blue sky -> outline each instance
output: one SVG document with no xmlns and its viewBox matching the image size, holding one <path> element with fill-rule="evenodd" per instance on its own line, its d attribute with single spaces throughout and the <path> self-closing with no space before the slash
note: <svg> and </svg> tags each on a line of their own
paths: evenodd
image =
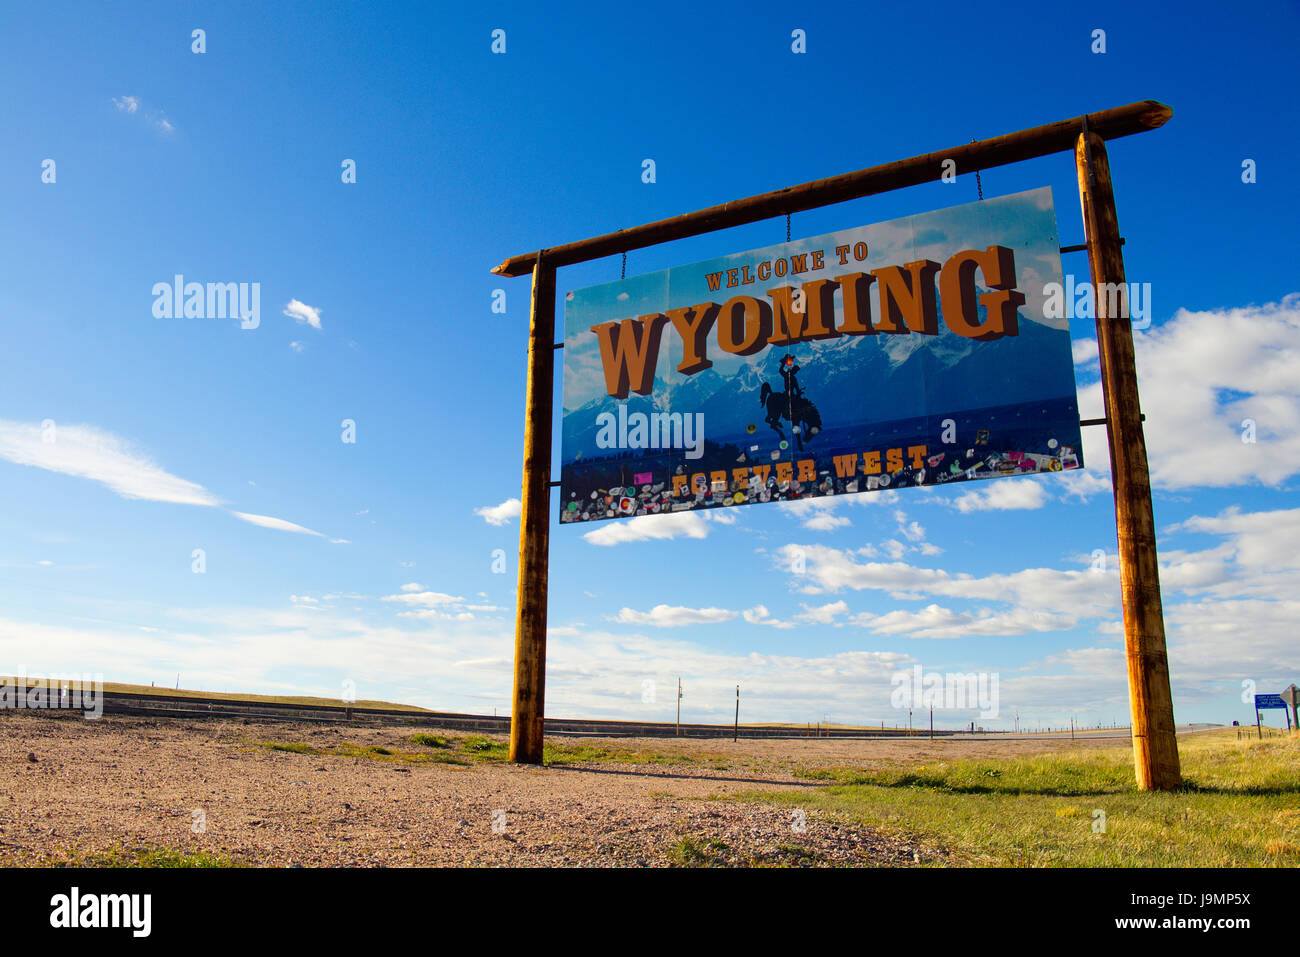
<svg viewBox="0 0 1300 957">
<path fill-rule="evenodd" d="M 0 141 L 0 490 L 7 504 L 0 543 L 0 671 L 100 673 L 109 679 L 215 689 L 335 695 L 350 680 L 360 695 L 476 712 L 509 708 L 517 525 L 529 281 L 489 274 L 507 256 L 862 167 L 1151 97 L 1175 108 L 1165 128 L 1109 145 L 1129 280 L 1152 283 L 1153 324 L 1137 337 L 1178 721 L 1251 719 L 1241 682 L 1272 692 L 1299 678 L 1295 478 L 1300 468 L 1300 314 L 1292 54 L 1297 8 L 1267 3 L 1230 16 L 1210 4 L 1169 13 L 1133 3 L 1047 11 L 1037 5 L 927 9 L 776 5 L 496 6 L 481 14 L 448 5 L 132 4 L 8 5 L 0 15 L 0 78 L 9 94 Z M 685 683 L 684 718 L 725 720 L 738 681 L 751 720 L 900 722 L 889 680 L 900 669 L 997 672 L 1001 718 L 983 723 L 1125 720 L 1127 704 L 1104 435 L 1085 430 L 1085 472 L 823 504 L 742 509 L 722 521 L 689 514 L 552 530 L 548 710 L 554 714 L 670 718 L 677 675 Z M 813 236 L 975 200 L 974 176 L 794 215 L 793 236 Z M 198 282 L 260 283 L 260 321 L 155 318 L 153 287 L 179 274 Z M 984 173 L 986 197 L 1051 185 L 1064 244 L 1083 241 L 1072 158 L 1066 153 Z M 629 276 L 781 242 L 785 223 L 777 219 L 628 255 Z M 1090 320 L 1071 322 L 1082 413 L 1102 415 Z M 619 278 L 615 257 L 560 270 L 559 293 Z M 1063 268 L 1083 282 L 1087 257 L 1067 253 Z M 807 53 L 791 52 L 792 30 L 806 30 Z M 1242 183 L 1242 160 L 1255 160 L 1258 182 Z M 506 53 L 491 53 L 493 29 L 506 31 Z M 1093 30 L 1106 30 L 1106 53 L 1091 53 Z M 506 289 L 506 314 L 490 310 L 496 288 Z M 205 30 L 206 53 L 191 52 L 193 29 Z M 803 574 L 790 571 L 791 548 L 807 556 Z M 965 711 L 935 718 L 956 727 L 973 718 Z M 340 181 L 345 159 L 356 161 L 356 183 Z M 1255 443 L 1241 442 L 1243 419 L 1255 421 Z"/>
</svg>

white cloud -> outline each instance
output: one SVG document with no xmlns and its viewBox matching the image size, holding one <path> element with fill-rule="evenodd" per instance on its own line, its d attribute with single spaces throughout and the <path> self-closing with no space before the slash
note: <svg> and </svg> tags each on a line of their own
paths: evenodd
<svg viewBox="0 0 1300 957">
<path fill-rule="evenodd" d="M 1101 493 L 1111 493 L 1113 489 L 1108 470 L 1104 468 L 1099 472 L 1089 467 L 1057 473 L 1052 480 L 1061 491 L 1061 501 L 1068 501 L 1073 498 L 1077 498 L 1081 501 L 1086 501 L 1094 495 Z"/>
<path fill-rule="evenodd" d="M 123 498 L 202 506 L 221 505 L 221 500 L 201 486 L 168 473 L 122 437 L 90 426 L 53 424 L 44 430 L 41 425 L 0 420 L 0 459 L 102 483 Z"/>
<path fill-rule="evenodd" d="M 895 510 L 894 518 L 898 525 L 899 532 L 909 541 L 914 543 L 924 541 L 926 537 L 925 528 L 915 521 L 908 522 L 906 513 L 901 510 Z"/>
<path fill-rule="evenodd" d="M 824 531 L 850 526 L 851 520 L 837 513 L 842 507 L 851 506 L 890 505 L 897 501 L 898 495 L 896 491 L 887 489 L 868 492 L 809 498 L 777 503 L 777 507 L 787 514 L 801 521 L 802 526 L 811 530 Z"/>
<path fill-rule="evenodd" d="M 719 650 L 674 639 L 672 631 L 684 615 L 783 628 L 800 621 L 822 626 L 851 623 L 871 635 L 921 639 L 1042 634 L 1070 627 L 1074 620 L 1095 622 L 1094 647 L 1065 648 L 1028 665 L 1002 666 L 1000 689 L 1004 721 L 1018 708 L 1059 713 L 1066 700 L 1070 709 L 1123 718 L 1127 700 L 1118 621 L 1118 582 L 1116 573 L 1035 569 L 977 576 L 894 563 L 866 564 L 860 550 L 845 552 L 814 546 L 792 546 L 806 552 L 812 591 L 840 581 L 840 587 L 874 590 L 906 600 L 934 594 L 937 599 L 851 617 L 845 600 L 810 606 L 781 619 L 760 604 L 745 611 L 667 606 L 623 615 L 619 634 L 587 630 L 571 620 L 550 627 L 547 708 L 554 715 L 624 716 L 660 720 L 672 713 L 676 675 L 682 675 L 688 695 L 684 720 L 728 720 L 738 681 L 758 720 L 814 720 L 829 711 L 835 720 L 896 722 L 889 700 L 892 673 L 918 663 L 940 670 L 945 664 L 932 650 L 923 662 L 908 654 L 860 651 L 814 656 Z M 361 696 L 403 700 L 447 710 L 477 711 L 509 705 L 512 635 L 509 623 L 474 618 L 489 607 L 410 582 L 385 600 L 402 613 L 393 626 L 321 611 L 305 594 L 285 609 L 224 611 L 198 608 L 130 611 L 130 626 L 103 621 L 92 628 L 0 621 L 0 655 L 26 664 L 31 673 L 101 671 L 118 679 L 144 681 L 181 670 L 183 685 L 213 689 L 300 693 L 335 692 L 342 677 L 356 679 Z M 1209 548 L 1187 551 L 1161 548 L 1171 673 L 1179 722 L 1197 718 L 1196 704 L 1240 695 L 1243 679 L 1256 681 L 1261 691 L 1278 690 L 1293 679 L 1295 621 L 1300 619 L 1300 508 L 1251 513 L 1235 509 L 1189 518 L 1161 533 L 1165 536 L 1214 536 Z M 308 685 L 288 686 L 280 675 L 312 662 Z M 647 676 L 661 688 L 658 705 L 641 701 Z M 998 662 L 978 659 L 955 670 L 998 666 Z M 963 723 L 950 712 L 942 726 Z M 972 601 L 971 608 L 953 607 L 956 599 Z"/>
<path fill-rule="evenodd" d="M 143 119 L 158 130 L 165 134 L 169 134 L 175 132 L 175 126 L 165 115 L 162 110 L 151 110 L 141 114 Z M 118 111 L 131 115 L 141 113 L 142 102 L 139 97 L 132 96 L 112 97 L 112 102 Z"/>
<path fill-rule="evenodd" d="M 912 638 L 960 638 L 970 636 L 1016 636 L 1031 632 L 1066 630 L 1073 628 L 1078 622 L 1073 616 L 1019 608 L 1006 612 L 995 612 L 989 609 L 982 609 L 974 613 L 956 611 L 933 603 L 918 611 L 895 610 L 883 615 L 856 615 L 852 622 L 880 634 L 901 635 Z"/>
<path fill-rule="evenodd" d="M 693 608 L 661 604 L 654 606 L 649 612 L 642 612 L 626 607 L 622 608 L 615 620 L 624 624 L 647 625 L 655 627 L 677 627 L 696 624 L 716 623 L 731 620 L 737 616 L 737 612 L 720 608 Z"/>
<path fill-rule="evenodd" d="M 50 422 L 48 426 L 0 420 L 0 459 L 100 483 L 124 498 L 205 507 L 220 506 L 223 501 L 202 486 L 168 473 L 128 441 L 112 433 L 86 425 L 62 425 Z M 230 510 L 230 514 L 244 521 L 261 527 L 322 537 L 321 533 L 279 518 Z M 335 544 L 347 544 L 346 539 L 330 539 Z"/>
<path fill-rule="evenodd" d="M 1178 311 L 1170 321 L 1134 334 L 1152 485 L 1159 489 L 1253 485 L 1277 485 L 1300 471 L 1300 379 L 1295 370 L 1300 364 L 1300 293 L 1292 293 L 1278 303 L 1202 312 Z M 1105 471 L 1110 468 L 1104 428 L 1085 430 L 1085 465 Z M 1080 406 L 1083 417 L 1101 417 L 1104 409 L 1099 382 L 1080 389 Z M 1255 443 L 1242 440 L 1247 418 L 1255 422 Z"/>
<path fill-rule="evenodd" d="M 306 324 L 318 330 L 322 328 L 319 309 L 308 305 L 294 298 L 285 307 L 282 314 L 301 324 Z"/>
<path fill-rule="evenodd" d="M 583 535 L 584 540 L 594 545 L 611 546 L 623 543 L 650 540 L 664 540 L 682 537 L 701 539 L 707 537 L 709 529 L 707 514 L 688 511 L 635 517 L 624 520 L 609 520 Z"/>
<path fill-rule="evenodd" d="M 794 623 L 777 619 L 771 617 L 768 608 L 760 603 L 753 608 L 743 611 L 742 615 L 745 621 L 751 624 L 768 626 L 780 629 L 788 629 L 796 627 Z"/>
<path fill-rule="evenodd" d="M 1027 476 L 1014 479 L 1005 478 L 988 480 L 988 488 L 973 489 L 959 496 L 948 504 L 964 513 L 977 511 L 998 510 L 1039 509 L 1050 500 L 1044 486 L 1036 479 Z"/>
<path fill-rule="evenodd" d="M 838 616 L 848 614 L 849 608 L 842 599 L 834 602 L 812 608 L 806 604 L 802 606 L 805 610 L 795 618 L 817 624 L 832 624 Z"/>
<path fill-rule="evenodd" d="M 323 534 L 305 527 L 279 518 L 231 510 L 230 514 L 248 523 L 265 528 L 319 537 L 325 537 Z M 335 543 L 344 543 L 341 539 Z"/>
<path fill-rule="evenodd" d="M 462 597 L 431 591 L 415 591 L 409 590 L 409 586 L 403 586 L 403 593 L 383 597 L 381 600 L 387 602 L 398 602 L 413 606 L 434 607 L 464 603 L 466 599 Z"/>
<path fill-rule="evenodd" d="M 1094 363 L 1098 360 L 1099 352 L 1098 342 L 1094 339 L 1089 338 L 1072 341 L 1072 353 L 1073 361 L 1076 366 Z"/>
<path fill-rule="evenodd" d="M 521 513 L 521 499 L 511 498 L 497 505 L 474 508 L 474 514 L 481 516 L 489 525 L 500 526 L 509 524 L 512 519 L 518 517 Z"/>
<path fill-rule="evenodd" d="M 854 553 L 817 545 L 786 545 L 778 550 L 778 559 L 787 569 L 794 558 L 802 553 L 805 563 L 805 573 L 797 577 L 805 594 L 819 594 L 843 589 L 880 591 L 901 599 L 918 599 L 924 594 L 972 600 L 1007 602 L 1023 608 L 1087 617 L 1113 614 L 1119 607 L 1118 575 L 1114 563 L 1107 563 L 1105 571 L 1037 568 L 980 577 L 933 568 L 924 568 L 899 561 L 859 563 Z"/>
<path fill-rule="evenodd" d="M 851 520 L 843 516 L 838 516 L 824 510 L 814 515 L 803 522 L 803 527 L 813 530 L 822 531 L 828 531 L 851 525 Z"/>
<path fill-rule="evenodd" d="M 481 605 L 469 605 L 464 597 L 427 590 L 416 590 L 423 588 L 414 582 L 402 586 L 402 593 L 381 597 L 382 602 L 396 602 L 407 606 L 407 610 L 398 612 L 398 617 L 421 620 L 467 621 L 475 619 L 475 611 L 497 610 L 491 606 Z"/>
<path fill-rule="evenodd" d="M 148 683 L 155 677 L 173 681 L 179 670 L 182 686 L 227 691 L 337 695 L 344 677 L 356 681 L 358 697 L 400 701 L 437 709 L 491 714 L 493 706 L 509 709 L 514 635 L 508 625 L 464 618 L 383 625 L 297 606 L 280 609 L 195 609 L 186 620 L 151 619 L 148 624 L 168 626 L 147 633 L 134 626 L 101 625 L 95 628 L 28 623 L 0 618 L 0 658 L 25 664 L 29 674 L 101 672 L 112 679 Z M 547 711 L 553 716 L 588 715 L 672 721 L 677 675 L 684 683 L 683 721 L 720 721 L 732 719 L 736 683 L 741 682 L 752 720 L 816 720 L 829 711 L 836 720 L 857 714 L 895 717 L 889 706 L 890 676 L 913 660 L 900 653 L 855 651 L 812 657 L 728 652 L 674 639 L 660 632 L 649 635 L 590 631 L 567 625 L 548 628 Z M 644 680 L 650 676 L 660 689 L 657 706 L 643 703 Z"/>
<path fill-rule="evenodd" d="M 305 349 L 304 344 L 300 341 L 291 341 L 289 345 L 292 351 L 300 353 Z"/>
</svg>

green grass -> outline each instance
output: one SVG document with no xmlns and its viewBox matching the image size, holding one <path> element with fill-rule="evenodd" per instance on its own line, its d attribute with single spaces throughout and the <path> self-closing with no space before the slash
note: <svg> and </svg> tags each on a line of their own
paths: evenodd
<svg viewBox="0 0 1300 957">
<path fill-rule="evenodd" d="M 471 735 L 458 739 L 459 751 L 480 761 L 491 762 L 498 762 L 508 760 L 508 744 L 506 740 L 494 738 L 482 735 Z"/>
<path fill-rule="evenodd" d="M 68 866 L 121 868 L 227 868 L 241 866 L 227 855 L 198 851 L 185 851 L 163 847 L 126 849 L 121 847 L 82 855 L 75 860 L 66 862 Z"/>
<path fill-rule="evenodd" d="M 610 764 L 694 765 L 701 763 L 702 759 L 688 755 L 645 748 L 636 748 L 608 744 L 548 742 L 544 745 L 543 758 L 546 765 L 597 764 Z"/>
<path fill-rule="evenodd" d="M 303 754 L 317 754 L 321 752 L 304 742 L 258 742 L 259 746 L 271 750 Z"/>
<path fill-rule="evenodd" d="M 952 863 L 1006 866 L 1300 866 L 1300 740 L 1237 741 L 1231 730 L 1180 739 L 1184 787 L 1176 793 L 1142 793 L 1135 786 L 1129 749 L 1093 749 L 1024 758 L 981 761 L 961 760 L 923 765 L 896 763 L 875 767 L 802 770 L 801 777 L 832 782 L 816 792 L 749 794 L 771 802 L 825 810 L 832 815 L 950 850 Z"/>
<path fill-rule="evenodd" d="M 704 867 L 722 864 L 726 861 L 725 855 L 731 849 L 726 843 L 716 839 L 698 840 L 689 836 L 684 836 L 669 849 L 668 856 L 671 861 L 679 866 L 692 867 Z"/>
</svg>

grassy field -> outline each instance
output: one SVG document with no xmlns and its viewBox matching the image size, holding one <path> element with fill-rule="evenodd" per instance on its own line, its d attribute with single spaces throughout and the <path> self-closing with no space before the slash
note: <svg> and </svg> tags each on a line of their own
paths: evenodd
<svg viewBox="0 0 1300 957">
<path fill-rule="evenodd" d="M 1060 754 L 992 761 L 958 760 L 926 765 L 878 762 L 870 769 L 848 767 L 804 769 L 801 776 L 830 781 L 829 787 L 802 794 L 754 792 L 745 797 L 821 811 L 949 850 L 952 864 L 1007 866 L 1247 866 L 1300 866 L 1300 739 L 1238 740 L 1233 730 L 1182 737 L 1179 741 L 1185 787 L 1177 793 L 1142 793 L 1135 789 L 1131 753 L 1128 749 L 1081 749 Z"/>
</svg>

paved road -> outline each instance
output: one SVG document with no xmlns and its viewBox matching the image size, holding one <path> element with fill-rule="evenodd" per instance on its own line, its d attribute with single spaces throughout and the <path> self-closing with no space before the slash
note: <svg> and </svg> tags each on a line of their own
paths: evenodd
<svg viewBox="0 0 1300 957">
<path fill-rule="evenodd" d="M 509 717 L 425 711 L 350 709 L 340 706 L 231 701 L 220 699 L 105 692 L 104 713 L 162 717 L 211 718 L 245 718 L 333 723 L 397 723 L 504 734 L 509 732 Z M 678 737 L 677 725 L 667 723 L 565 719 L 546 719 L 546 731 L 553 734 L 608 737 Z M 1070 730 L 1047 732 L 970 732 L 935 729 L 933 737 L 956 741 L 1060 740 L 1072 738 Z M 905 729 L 877 729 L 823 728 L 820 737 L 846 739 L 930 739 L 930 730 L 917 728 L 910 736 Z M 810 736 L 805 726 L 740 726 L 739 735 L 745 738 L 804 738 Z M 682 723 L 679 736 L 693 738 L 725 738 L 733 736 L 733 726 Z M 1129 738 L 1129 728 L 1075 731 L 1074 740 Z M 1178 727 L 1179 735 L 1218 729 L 1222 725 L 1192 724 Z"/>
</svg>

